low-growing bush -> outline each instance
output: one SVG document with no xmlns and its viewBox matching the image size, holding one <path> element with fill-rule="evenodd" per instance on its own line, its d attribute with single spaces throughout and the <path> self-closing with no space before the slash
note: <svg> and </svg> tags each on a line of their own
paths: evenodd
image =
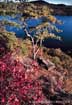
<svg viewBox="0 0 72 105">
<path fill-rule="evenodd" d="M 38 105 L 38 102 L 42 101 L 44 100 L 44 96 L 42 92 L 42 89 L 41 84 L 38 80 L 34 80 L 32 77 L 32 75 L 35 75 L 39 69 L 39 68 L 38 64 L 34 61 L 32 61 L 32 68 L 28 68 L 24 66 L 27 66 L 22 64 L 18 61 L 14 60 L 11 59 L 11 53 L 6 54 L 8 55 L 3 56 L 0 60 L 0 105 L 31 105 L 29 104 L 33 105 L 36 101 L 37 104 L 34 104 L 36 105 Z"/>
</svg>

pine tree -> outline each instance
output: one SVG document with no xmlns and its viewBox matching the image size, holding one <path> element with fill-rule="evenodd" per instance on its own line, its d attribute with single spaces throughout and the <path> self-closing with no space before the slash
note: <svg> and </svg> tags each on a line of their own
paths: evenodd
<svg viewBox="0 0 72 105">
<path fill-rule="evenodd" d="M 53 33 L 51 32 L 54 30 L 58 32 L 60 32 L 59 28 L 58 30 L 57 27 L 53 24 L 58 23 L 60 23 L 60 21 L 58 21 L 55 17 L 51 15 L 50 10 L 46 5 L 45 7 L 45 5 L 41 7 L 41 10 L 37 10 L 35 11 L 33 10 L 35 6 L 36 10 L 37 9 L 36 5 L 35 5 L 31 3 L 30 5 L 30 2 L 28 6 L 27 5 L 25 12 L 24 10 L 25 14 L 26 14 L 26 13 L 30 15 L 27 15 L 31 17 L 27 17 L 31 19 L 32 18 L 37 18 L 35 19 L 42 18 L 42 23 L 37 26 L 32 28 L 33 29 L 29 29 L 31 30 L 29 33 L 28 31 L 26 27 L 27 27 L 27 24 L 25 23 L 25 19 L 28 19 L 23 17 L 24 19 L 22 27 L 24 30 L 27 36 L 28 39 L 29 37 L 32 43 L 33 49 L 33 58 L 36 59 L 36 56 L 41 49 L 41 57 L 42 55 L 42 47 L 43 45 L 42 44 L 44 39 L 47 38 L 54 38 L 60 40 L 62 39 L 58 36 L 57 36 Z M 35 35 L 32 36 L 30 33 L 31 33 L 31 31 L 35 31 Z M 29 5 L 30 7 L 29 8 L 31 9 L 28 9 L 28 8 Z"/>
</svg>

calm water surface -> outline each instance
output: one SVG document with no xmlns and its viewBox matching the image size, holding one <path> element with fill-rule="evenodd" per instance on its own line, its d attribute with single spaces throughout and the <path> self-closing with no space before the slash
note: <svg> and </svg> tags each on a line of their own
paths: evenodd
<svg viewBox="0 0 72 105">
<path fill-rule="evenodd" d="M 55 25 L 60 29 L 64 31 L 60 33 L 55 33 L 58 35 L 62 37 L 62 41 L 60 41 L 52 39 L 47 39 L 44 44 L 48 47 L 57 47 L 68 48 L 72 48 L 72 16 L 56 16 L 56 18 L 64 22 L 63 23 L 62 25 L 57 25 L 59 24 Z M 6 25 L 8 26 L 4 26 L 7 28 L 5 29 L 11 32 L 15 32 L 17 37 L 24 37 L 25 34 L 22 28 L 18 28 L 13 26 Z M 21 17 L 17 16 L 15 17 L 7 16 L 0 16 L 0 20 L 9 20 L 7 21 L 18 22 L 16 23 L 21 24 L 21 21 L 18 19 Z M 28 25 L 28 27 L 33 27 L 39 25 L 37 24 L 41 24 L 42 20 L 43 19 L 31 19 L 33 20 L 28 20 L 26 21 Z"/>
</svg>

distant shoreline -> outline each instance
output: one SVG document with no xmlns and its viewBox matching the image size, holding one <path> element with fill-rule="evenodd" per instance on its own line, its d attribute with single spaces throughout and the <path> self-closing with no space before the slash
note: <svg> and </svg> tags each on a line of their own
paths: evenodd
<svg viewBox="0 0 72 105">
<path fill-rule="evenodd" d="M 42 6 L 43 5 L 48 6 L 48 8 L 52 9 L 52 12 L 50 12 L 54 15 L 59 15 L 68 16 L 72 16 L 72 5 L 58 4 L 53 4 L 43 1 L 33 1 L 29 3 L 32 3 L 39 6 L 39 5 Z"/>
</svg>

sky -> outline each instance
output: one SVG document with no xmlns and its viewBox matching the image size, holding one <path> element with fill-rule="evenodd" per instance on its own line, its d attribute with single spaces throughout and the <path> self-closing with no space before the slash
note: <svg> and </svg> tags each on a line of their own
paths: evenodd
<svg viewBox="0 0 72 105">
<path fill-rule="evenodd" d="M 59 4 L 63 4 L 72 5 L 72 0 L 44 0 L 47 1 L 51 3 Z"/>
<path fill-rule="evenodd" d="M 44 0 L 50 3 L 59 4 L 61 4 L 72 5 L 72 0 Z M 35 0 L 28 0 L 31 1 L 37 1 Z"/>
<path fill-rule="evenodd" d="M 59 4 L 61 4 L 72 5 L 72 0 L 43 0 L 48 2 L 50 3 Z M 35 0 L 28 0 L 31 1 L 37 1 Z M 5 0 L 0 0 L 0 1 L 4 1 Z M 14 1 L 16 0 L 12 0 Z"/>
</svg>

